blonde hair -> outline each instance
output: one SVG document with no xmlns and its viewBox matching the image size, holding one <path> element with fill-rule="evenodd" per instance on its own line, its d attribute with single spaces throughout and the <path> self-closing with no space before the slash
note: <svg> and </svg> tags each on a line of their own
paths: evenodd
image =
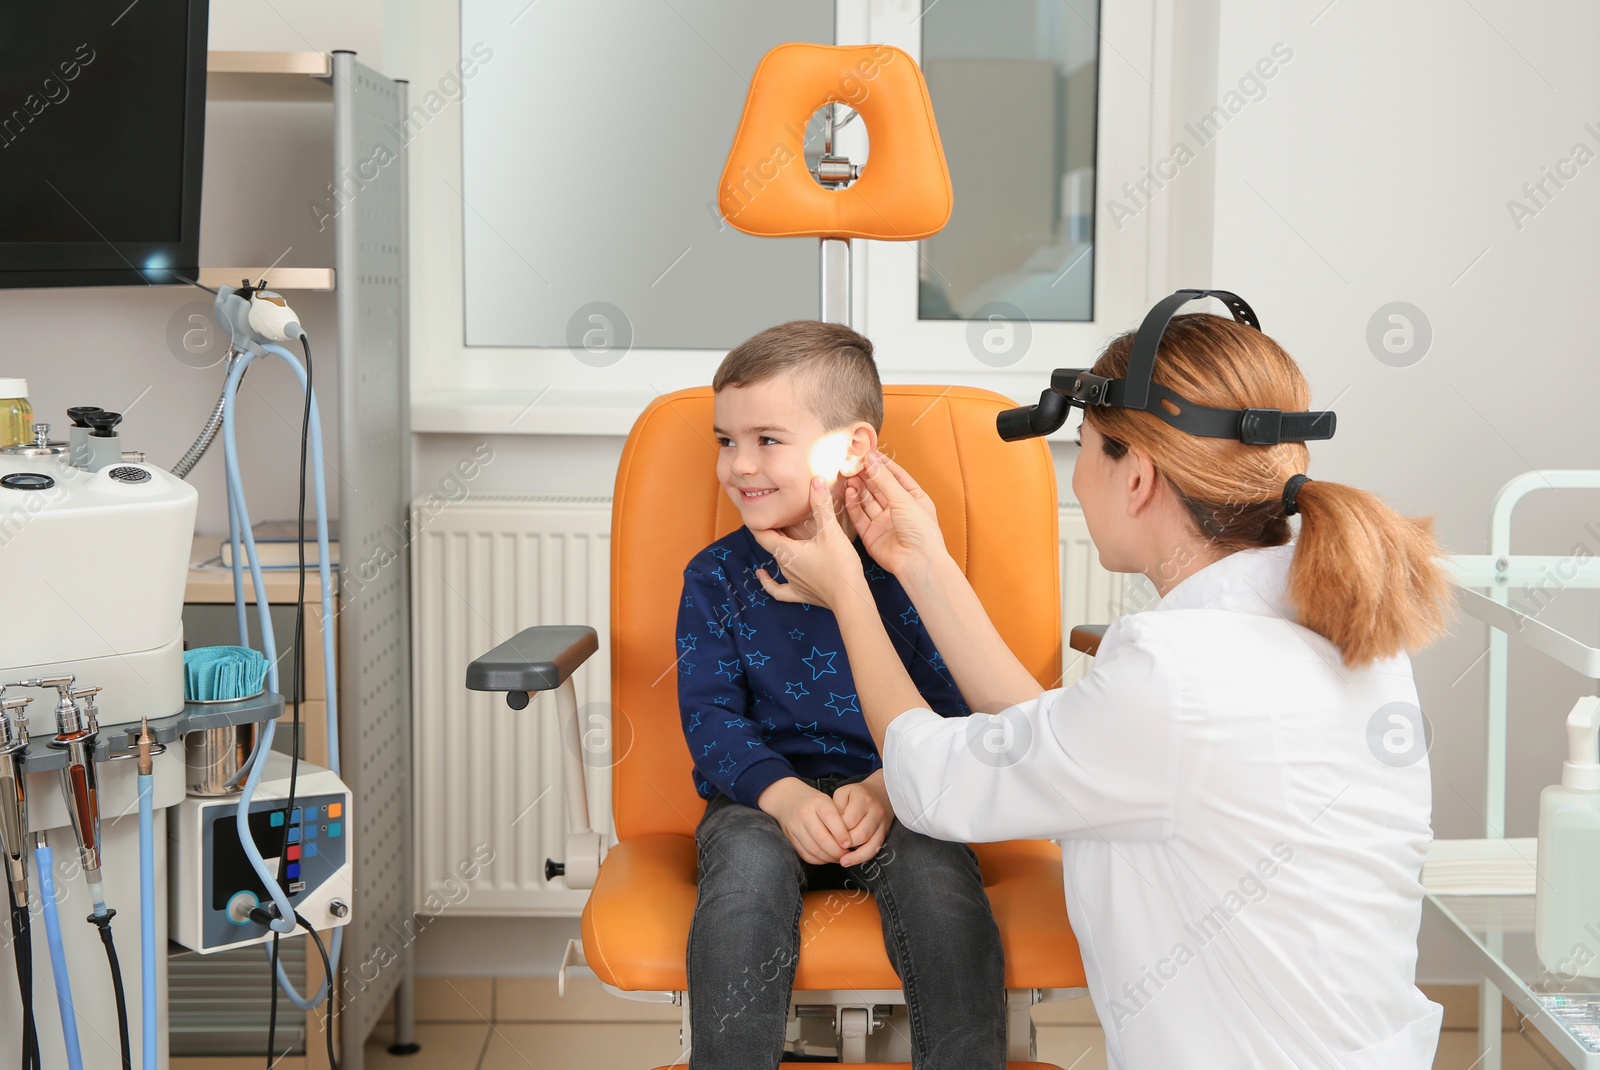
<svg viewBox="0 0 1600 1070">
<path fill-rule="evenodd" d="M 788 372 L 798 372 L 806 406 L 829 431 L 864 420 L 881 434 L 883 419 L 882 385 L 873 358 L 872 342 L 843 324 L 801 320 L 789 322 L 758 333 L 729 351 L 714 375 L 712 387 L 717 393 L 728 386 L 749 386 Z"/>
<path fill-rule="evenodd" d="M 1339 483 L 1311 479 L 1300 486 L 1294 502 L 1302 519 L 1290 572 L 1288 592 L 1303 625 L 1336 644 L 1347 667 L 1357 667 L 1426 645 L 1443 631 L 1449 619 L 1450 581 L 1438 562 L 1432 518 L 1403 518 L 1372 493 Z M 1116 459 L 1133 447 L 1145 453 L 1185 507 L 1198 533 L 1224 552 L 1285 544 L 1292 534 L 1282 498 L 1287 479 L 1306 470 L 1310 453 L 1302 441 L 1266 446 L 1188 435 L 1146 412 L 1090 406 L 1084 418 L 1104 438 L 1104 452 Z M 1175 316 L 1161 340 L 1154 379 L 1194 404 L 1233 409 L 1252 407 L 1299 411 L 1310 409 L 1310 388 L 1295 361 L 1267 335 L 1225 317 L 1201 313 Z M 1093 373 L 1113 378 L 1125 376 L 1134 332 L 1114 338 L 1094 365 Z"/>
</svg>

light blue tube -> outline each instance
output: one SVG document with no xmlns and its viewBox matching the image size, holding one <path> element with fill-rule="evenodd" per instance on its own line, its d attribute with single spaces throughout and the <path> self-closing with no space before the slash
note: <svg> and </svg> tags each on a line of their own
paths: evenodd
<svg viewBox="0 0 1600 1070">
<path fill-rule="evenodd" d="M 269 665 L 269 688 L 279 691 L 276 644 L 240 473 L 233 414 L 239 380 L 250 361 L 269 352 L 282 358 L 298 374 L 303 390 L 308 386 L 306 372 L 300 361 L 283 348 L 268 344 L 245 353 L 231 369 L 224 393 L 224 449 L 230 517 L 230 537 L 242 541 L 244 554 L 235 553 L 235 573 L 238 577 L 241 560 L 248 561 L 262 630 L 263 650 Z M 257 756 L 250 769 L 236 813 L 236 827 L 245 854 L 278 909 L 279 918 L 272 927 L 282 933 L 295 929 L 292 906 L 267 867 L 248 830 L 248 812 L 272 746 L 277 722 L 268 720 L 257 743 Z M 332 621 L 334 614 L 320 416 L 314 391 L 310 391 L 309 450 L 315 456 L 312 466 L 323 620 Z M 323 653 L 328 690 L 326 710 L 331 769 L 337 773 L 340 768 L 337 722 L 337 682 L 332 630 L 324 627 Z M 327 998 L 328 978 L 311 999 L 302 998 L 279 964 L 276 980 L 290 1001 L 300 1009 L 311 1009 Z M 329 961 L 336 972 L 343 931 L 335 933 Z M 242 578 L 236 600 L 242 604 Z"/>
<path fill-rule="evenodd" d="M 329 980 L 326 976 L 316 992 L 310 997 L 302 997 L 286 974 L 281 957 L 277 967 L 278 983 L 285 996 L 293 1005 L 302 1010 L 310 1010 L 320 1005 L 327 996 Z M 337 971 L 344 927 L 340 926 L 333 931 L 329 949 L 329 963 L 333 970 Z M 265 949 L 270 960 L 270 946 Z"/>
<path fill-rule="evenodd" d="M 81 1070 L 83 1066 L 76 1017 L 56 900 L 56 891 L 51 848 L 41 839 L 36 841 L 35 860 L 40 877 L 40 893 L 51 961 L 69 1069 Z"/>
<path fill-rule="evenodd" d="M 238 467 L 234 406 L 239 380 L 255 354 L 247 353 L 232 367 L 225 386 L 223 427 L 227 488 L 236 530 L 243 540 L 255 592 L 264 653 L 268 664 L 268 687 L 280 694 L 275 639 L 266 589 L 261 571 Z M 289 900 L 266 864 L 248 827 L 249 809 L 272 748 L 276 720 L 267 720 L 258 741 L 256 757 L 250 769 L 236 813 L 236 829 L 243 852 L 278 909 L 278 917 L 270 927 L 280 932 L 291 932 L 295 925 Z"/>
<path fill-rule="evenodd" d="M 230 539 L 232 558 L 231 565 L 236 621 L 238 636 L 238 645 L 250 647 L 247 609 L 243 594 L 243 563 L 241 557 L 241 542 L 237 515 L 231 493 L 226 496 L 227 501 Z"/>
<path fill-rule="evenodd" d="M 157 973 L 155 869 L 154 864 L 155 844 L 153 810 L 153 775 L 138 775 L 139 857 L 140 879 L 142 1009 L 142 1041 L 144 1070 L 158 1070 Z"/>
</svg>

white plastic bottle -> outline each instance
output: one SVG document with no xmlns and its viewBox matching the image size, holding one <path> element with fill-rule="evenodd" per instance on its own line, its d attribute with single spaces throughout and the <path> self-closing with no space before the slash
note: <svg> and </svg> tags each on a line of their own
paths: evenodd
<svg viewBox="0 0 1600 1070">
<path fill-rule="evenodd" d="M 1567 717 L 1569 756 L 1564 764 L 1561 783 L 1547 787 L 1541 794 L 1538 836 L 1535 936 L 1538 957 L 1555 982 L 1578 978 L 1600 978 L 1600 697 L 1590 696 L 1579 700 Z"/>
</svg>

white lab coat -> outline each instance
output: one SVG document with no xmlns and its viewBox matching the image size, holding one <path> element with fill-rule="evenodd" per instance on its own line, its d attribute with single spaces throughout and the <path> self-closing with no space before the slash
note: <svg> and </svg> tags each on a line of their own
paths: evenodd
<svg viewBox="0 0 1600 1070">
<path fill-rule="evenodd" d="M 1369 723 L 1385 704 L 1418 702 L 1409 661 L 1404 655 L 1356 671 L 1345 667 L 1332 643 L 1297 624 L 1285 591 L 1292 546 L 1236 552 L 1188 577 L 1149 611 L 1123 616 L 1108 629 L 1091 670 L 1071 688 L 1050 690 L 999 715 L 950 720 L 918 708 L 893 720 L 884 747 L 887 789 L 899 820 L 925 834 L 968 843 L 1046 837 L 1062 843 L 1067 906 L 1114 1068 L 1165 1070 L 1178 1067 L 1428 1068 L 1433 1062 L 1443 1012 L 1413 985 L 1422 893 L 1419 874 L 1430 837 L 1430 770 L 1425 756 L 1407 766 L 1385 763 L 1369 743 Z"/>
</svg>

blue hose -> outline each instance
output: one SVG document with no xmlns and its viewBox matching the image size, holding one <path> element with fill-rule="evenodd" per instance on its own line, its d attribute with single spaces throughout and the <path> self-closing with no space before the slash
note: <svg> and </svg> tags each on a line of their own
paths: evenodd
<svg viewBox="0 0 1600 1070">
<path fill-rule="evenodd" d="M 83 1065 L 67 963 L 57 906 L 52 851 L 41 835 L 36 839 L 35 860 L 41 883 L 40 893 L 68 1064 L 69 1070 L 82 1070 Z"/>
<path fill-rule="evenodd" d="M 140 896 L 141 919 L 142 1039 L 144 1070 L 158 1070 L 156 907 L 154 856 L 153 775 L 138 775 Z"/>
<path fill-rule="evenodd" d="M 244 353 L 230 371 L 224 391 L 223 436 L 231 536 L 236 549 L 233 559 L 237 606 L 242 607 L 242 566 L 248 562 L 255 594 L 271 691 L 279 691 L 276 643 L 239 468 L 234 421 L 235 398 L 242 373 L 255 358 L 269 353 L 281 357 L 296 373 L 304 390 L 308 384 L 304 365 L 286 349 L 268 344 Z M 323 620 L 323 654 L 329 687 L 326 704 L 327 733 L 331 770 L 340 772 L 333 631 L 325 625 L 334 615 L 320 416 L 314 391 L 310 395 L 310 446 L 317 462 L 312 465 L 315 500 L 319 574 Z M 268 720 L 256 745 L 256 759 L 251 765 L 236 813 L 236 828 L 246 856 L 279 913 L 271 928 L 283 934 L 295 929 L 293 907 L 256 846 L 248 826 L 248 812 L 272 747 L 277 722 Z M 277 982 L 294 1005 L 307 1010 L 320 1004 L 326 996 L 329 978 L 310 999 L 300 996 L 279 963 Z M 336 963 L 342 941 L 336 931 L 330 958 Z M 239 609 L 242 633 L 245 629 L 243 608 Z M 236 552 L 242 542 L 243 554 Z"/>
</svg>

